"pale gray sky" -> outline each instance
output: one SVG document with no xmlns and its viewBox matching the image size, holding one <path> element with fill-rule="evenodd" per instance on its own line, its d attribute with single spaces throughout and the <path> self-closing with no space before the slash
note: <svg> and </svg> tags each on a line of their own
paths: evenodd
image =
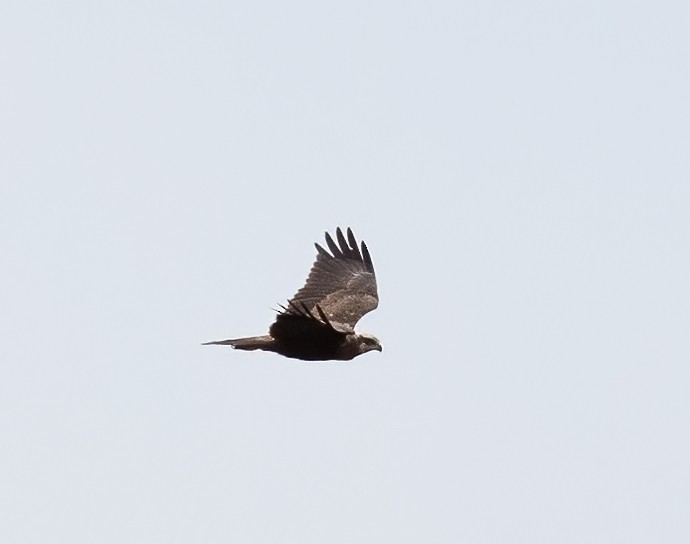
<svg viewBox="0 0 690 544">
<path fill-rule="evenodd" d="M 598 2 L 563 2 L 5 2 L 0 9 L 0 276 L 0 541 L 10 543 L 458 543 L 685 543 L 690 541 L 690 13 L 687 2 Z M 312 243 L 337 226 L 350 226 L 370 247 L 380 284 L 381 305 L 359 327 L 380 337 L 385 349 L 346 363 L 312 364 L 200 345 L 203 340 L 264 333 L 274 316 L 270 309 L 300 288 L 315 255 Z"/>
</svg>

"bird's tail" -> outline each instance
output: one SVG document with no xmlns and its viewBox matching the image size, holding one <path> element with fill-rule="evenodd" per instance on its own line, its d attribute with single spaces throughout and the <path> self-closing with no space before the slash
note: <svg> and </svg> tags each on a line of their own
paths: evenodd
<svg viewBox="0 0 690 544">
<path fill-rule="evenodd" d="M 271 336 L 267 335 L 263 336 L 260 336 L 244 338 L 223 340 L 219 341 L 213 341 L 202 344 L 203 345 L 229 345 L 236 349 L 253 351 L 254 350 L 266 350 L 270 351 L 270 349 L 273 344 L 274 340 Z"/>
</svg>

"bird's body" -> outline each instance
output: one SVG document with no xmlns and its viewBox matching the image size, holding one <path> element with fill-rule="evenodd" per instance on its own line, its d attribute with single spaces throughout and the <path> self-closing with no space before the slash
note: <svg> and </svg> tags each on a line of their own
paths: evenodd
<svg viewBox="0 0 690 544">
<path fill-rule="evenodd" d="M 359 355 L 372 350 L 382 351 L 381 343 L 374 337 L 367 334 L 359 334 L 354 331 L 354 326 L 364 314 L 376 308 L 378 304 L 377 286 L 373 265 L 366 245 L 362 242 L 360 250 L 351 229 L 347 229 L 347 240 L 339 227 L 336 231 L 337 244 L 327 232 L 326 241 L 331 253 L 316 243 L 317 258 L 304 285 L 278 314 L 267 335 L 210 342 L 206 344 L 229 345 L 236 349 L 272 351 L 287 357 L 311 361 L 338 360 L 350 360 Z"/>
<path fill-rule="evenodd" d="M 278 353 L 286 357 L 310 361 L 343 360 L 349 360 L 372 349 L 380 350 L 381 346 L 376 339 L 368 335 L 357 334 L 353 332 L 333 338 L 307 338 L 294 341 L 287 341 L 267 335 L 229 340 L 209 342 L 203 345 L 229 345 L 236 349 L 251 351 L 256 350 L 270 351 Z"/>
</svg>

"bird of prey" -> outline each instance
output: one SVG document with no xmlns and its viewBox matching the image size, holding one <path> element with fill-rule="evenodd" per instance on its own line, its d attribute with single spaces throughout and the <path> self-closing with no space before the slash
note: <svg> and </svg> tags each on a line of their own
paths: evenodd
<svg viewBox="0 0 690 544">
<path fill-rule="evenodd" d="M 377 286 L 373 264 L 366 244 L 362 241 L 360 250 L 352 230 L 348 228 L 346 238 L 340 228 L 336 228 L 336 243 L 327 231 L 325 237 L 330 253 L 316 242 L 317 256 L 304 286 L 278 312 L 275 322 L 271 325 L 268 335 L 208 342 L 203 345 L 229 345 L 236 349 L 271 351 L 287 357 L 309 361 L 348 360 L 372 350 L 383 351 L 378 339 L 371 335 L 355 332 L 354 327 L 361 317 L 378 306 Z"/>
</svg>

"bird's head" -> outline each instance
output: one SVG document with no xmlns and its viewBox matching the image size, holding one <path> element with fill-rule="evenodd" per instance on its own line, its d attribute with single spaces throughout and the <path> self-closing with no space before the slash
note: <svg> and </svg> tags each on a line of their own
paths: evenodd
<svg viewBox="0 0 690 544">
<path fill-rule="evenodd" d="M 382 346 L 378 339 L 371 335 L 363 333 L 358 335 L 358 344 L 360 349 L 360 353 L 364 353 L 369 351 L 376 350 L 382 353 Z"/>
</svg>

